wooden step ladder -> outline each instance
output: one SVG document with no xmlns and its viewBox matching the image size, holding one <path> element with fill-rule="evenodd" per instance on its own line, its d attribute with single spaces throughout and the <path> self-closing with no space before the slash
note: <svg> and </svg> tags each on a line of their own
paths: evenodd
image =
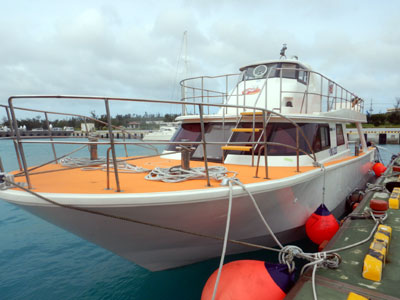
<svg viewBox="0 0 400 300">
<path fill-rule="evenodd" d="M 238 132 L 261 133 L 257 141 L 259 143 L 261 139 L 264 135 L 265 129 L 269 121 L 270 115 L 269 118 L 265 119 L 265 112 L 261 111 L 257 111 L 253 110 L 254 111 L 247 111 L 241 112 L 241 116 L 236 124 L 236 127 L 231 129 L 232 133 L 228 140 L 227 144 L 220 148 L 225 151 L 228 150 L 251 152 L 252 158 L 252 168 L 254 165 L 254 156 L 255 150 L 259 144 L 254 144 L 251 146 L 229 145 L 229 141 L 231 140 L 234 133 Z M 242 121 L 243 117 L 253 117 L 253 128 L 240 128 L 238 127 Z M 263 122 L 263 128 L 254 128 L 255 118 L 257 116 L 263 116 L 262 124 Z M 268 179 L 268 163 L 267 158 L 266 149 L 264 149 L 265 163 L 265 179 Z M 260 152 L 259 154 L 256 169 L 255 177 L 258 177 L 258 173 L 260 158 Z M 263 145 L 262 148 L 266 148 L 266 145 Z M 266 142 L 266 137 L 264 137 L 264 142 Z M 224 162 L 224 153 L 222 161 Z M 254 138 L 251 140 L 254 141 Z"/>
<path fill-rule="evenodd" d="M 263 128 L 238 128 L 238 127 L 242 121 L 243 117 L 254 116 L 262 116 L 264 112 L 258 111 L 244 111 L 246 112 L 241 112 L 241 116 L 239 120 L 236 124 L 236 127 L 231 129 L 232 133 L 228 140 L 228 144 L 220 148 L 225 151 L 228 150 L 243 151 L 248 152 L 252 152 L 252 156 L 254 156 L 254 151 L 257 146 L 258 145 L 247 146 L 233 145 L 229 145 L 229 141 L 230 141 L 232 137 L 234 132 L 243 132 L 256 133 L 261 132 L 260 137 L 262 136 L 263 132 Z M 254 165 L 253 158 L 252 160 L 252 165 Z"/>
</svg>

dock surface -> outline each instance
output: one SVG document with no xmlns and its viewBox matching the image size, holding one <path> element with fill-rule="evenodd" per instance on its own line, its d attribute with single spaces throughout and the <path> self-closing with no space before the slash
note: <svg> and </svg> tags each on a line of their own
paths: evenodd
<svg viewBox="0 0 400 300">
<path fill-rule="evenodd" d="M 400 299 L 400 210 L 389 208 L 387 212 L 387 219 L 381 223 L 392 227 L 392 235 L 389 247 L 385 266 L 383 268 L 381 281 L 374 281 L 363 278 L 362 273 L 363 271 L 364 259 L 369 250 L 373 238 L 363 244 L 350 249 L 336 252 L 341 255 L 342 261 L 338 269 L 324 269 L 318 268 L 316 272 L 316 292 L 319 299 L 347 299 L 350 292 L 355 293 L 368 299 Z M 323 250 L 326 251 L 340 248 L 361 241 L 369 236 L 374 227 L 375 223 L 371 218 L 367 219 L 354 219 L 348 218 L 343 224 L 338 232 Z M 313 299 L 312 278 L 312 267 L 299 278 L 299 280 L 289 293 L 285 299 L 294 299 L 298 300 L 307 299 Z M 369 209 L 370 199 L 379 199 L 388 201 L 390 194 L 381 192 L 371 192 L 366 194 L 363 200 L 353 213 L 361 213 Z M 388 182 L 397 182 L 399 178 L 398 172 L 394 172 L 390 166 L 378 183 L 383 186 Z M 394 164 L 400 165 L 400 157 L 394 161 Z"/>
</svg>

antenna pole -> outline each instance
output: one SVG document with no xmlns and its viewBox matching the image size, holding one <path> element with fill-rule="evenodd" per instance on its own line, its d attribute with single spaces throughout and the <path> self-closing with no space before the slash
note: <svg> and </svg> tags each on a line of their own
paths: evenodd
<svg viewBox="0 0 400 300">
<path fill-rule="evenodd" d="M 188 69 L 187 50 L 187 31 L 185 30 L 183 34 L 184 52 L 184 79 L 188 78 L 187 77 Z M 186 100 L 186 88 L 184 87 L 182 87 L 182 96 L 184 103 Z M 186 105 L 184 104 L 182 104 L 182 115 L 186 115 Z"/>
<path fill-rule="evenodd" d="M 287 49 L 287 44 L 285 44 L 287 43 L 283 44 L 283 46 L 280 52 L 280 59 L 285 58 L 286 60 L 286 56 L 285 52 Z"/>
</svg>

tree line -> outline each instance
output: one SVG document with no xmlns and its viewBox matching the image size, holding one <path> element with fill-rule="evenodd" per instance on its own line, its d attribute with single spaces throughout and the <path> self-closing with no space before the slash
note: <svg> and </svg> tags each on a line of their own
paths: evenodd
<svg viewBox="0 0 400 300">
<path fill-rule="evenodd" d="M 394 110 L 390 112 L 371 115 L 367 115 L 367 123 L 372 124 L 377 127 L 377 126 L 388 125 L 399 125 L 400 123 L 400 97 L 396 97 L 395 99 Z"/>
<path fill-rule="evenodd" d="M 111 118 L 112 125 L 124 127 L 128 127 L 130 122 L 134 122 L 138 123 L 140 129 L 154 129 L 159 127 L 159 125 L 149 123 L 149 121 L 155 121 L 172 122 L 180 115 L 176 114 L 167 114 L 161 115 L 160 113 L 156 114 L 150 114 L 146 113 L 142 115 L 136 114 L 118 114 L 114 117 Z M 47 129 L 48 127 L 45 119 L 39 115 L 35 117 L 16 120 L 19 127 L 23 127 L 29 130 L 36 128 L 40 128 Z M 57 119 L 49 122 L 53 128 L 58 128 L 71 127 L 80 130 L 81 124 L 85 122 L 84 118 L 72 117 L 65 119 Z M 107 117 L 105 114 L 101 115 L 97 115 L 93 110 L 90 117 L 98 120 L 107 123 Z M 103 129 L 106 125 L 99 122 L 95 122 L 96 129 Z M 9 127 L 9 122 L 7 118 L 3 117 L 1 125 Z M 93 123 L 93 120 L 87 119 L 87 123 Z"/>
<path fill-rule="evenodd" d="M 372 124 L 377 127 L 379 126 L 386 125 L 400 125 L 400 111 L 393 111 L 395 112 L 383 113 L 375 114 L 367 116 L 367 123 Z"/>
</svg>

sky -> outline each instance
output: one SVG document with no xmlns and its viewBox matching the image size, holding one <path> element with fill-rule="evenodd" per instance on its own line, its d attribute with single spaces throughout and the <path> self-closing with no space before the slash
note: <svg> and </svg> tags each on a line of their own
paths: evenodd
<svg viewBox="0 0 400 300">
<path fill-rule="evenodd" d="M 400 1 L 312 0 L 277 1 L 195 0 L 182 1 L 86 0 L 52 1 L 48 0 L 0 0 L 0 104 L 7 104 L 7 99 L 12 95 L 44 94 L 61 95 L 87 95 L 155 99 L 179 99 L 179 81 L 185 75 L 183 59 L 183 32 L 187 31 L 187 76 L 216 75 L 237 72 L 240 67 L 254 62 L 278 58 L 282 44 L 286 42 L 288 56 L 295 55 L 314 69 L 337 82 L 364 99 L 368 110 L 372 99 L 373 113 L 384 112 L 395 105 L 395 97 L 400 97 L 400 21 L 398 17 L 400 9 Z M 50 110 L 89 115 L 92 110 L 97 114 L 105 113 L 104 103 L 90 101 L 81 105 L 74 101 L 62 101 L 58 99 L 45 102 L 41 108 Z M 111 113 L 176 113 L 176 108 L 122 103 L 111 107 Z M 37 100 L 15 100 L 14 105 L 38 108 Z M 6 114 L 0 109 L 0 118 Z"/>
</svg>

